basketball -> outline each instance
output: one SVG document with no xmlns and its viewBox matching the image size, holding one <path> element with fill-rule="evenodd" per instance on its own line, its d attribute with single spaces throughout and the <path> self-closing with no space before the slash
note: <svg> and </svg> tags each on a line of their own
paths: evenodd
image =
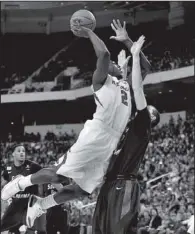
<svg viewBox="0 0 195 234">
<path fill-rule="evenodd" d="M 83 10 L 76 11 L 72 16 L 70 20 L 70 25 L 73 26 L 77 26 L 78 22 L 80 25 L 81 26 L 83 26 L 92 30 L 93 31 L 95 29 L 96 25 L 96 20 L 94 16 L 90 11 L 86 10 L 83 9 Z M 82 37 L 82 35 L 76 32 L 73 32 L 76 36 L 81 37 Z"/>
</svg>

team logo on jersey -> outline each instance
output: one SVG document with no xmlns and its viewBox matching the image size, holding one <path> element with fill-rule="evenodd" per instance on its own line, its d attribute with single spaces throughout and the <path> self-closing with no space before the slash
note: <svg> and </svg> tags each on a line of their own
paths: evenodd
<svg viewBox="0 0 195 234">
<path fill-rule="evenodd" d="M 128 81 L 122 80 L 118 81 L 120 82 L 121 89 L 125 89 L 123 90 L 128 91 L 130 90 L 129 85 L 127 82 Z"/>
<path fill-rule="evenodd" d="M 12 167 L 10 166 L 7 167 L 8 174 L 10 174 L 12 170 Z"/>
<path fill-rule="evenodd" d="M 17 194 L 13 197 L 16 198 L 29 198 L 31 194 L 29 193 L 25 194 Z"/>
<path fill-rule="evenodd" d="M 113 84 L 117 86 L 120 86 L 121 89 L 125 91 L 129 91 L 130 90 L 129 85 L 127 82 L 128 81 L 122 80 L 116 80 L 118 81 L 113 80 L 112 83 Z"/>
</svg>

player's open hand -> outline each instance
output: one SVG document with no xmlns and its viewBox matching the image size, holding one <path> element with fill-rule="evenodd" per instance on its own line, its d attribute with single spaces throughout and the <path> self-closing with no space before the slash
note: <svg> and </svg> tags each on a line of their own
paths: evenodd
<svg viewBox="0 0 195 234">
<path fill-rule="evenodd" d="M 145 41 L 145 36 L 142 35 L 138 40 L 139 41 L 134 42 L 131 48 L 131 52 L 133 56 L 139 55 L 140 52 L 143 45 Z"/>
<path fill-rule="evenodd" d="M 126 79 L 127 77 L 127 70 L 128 64 L 130 57 L 131 56 L 126 57 L 126 53 L 125 50 L 121 50 L 121 51 L 118 56 L 118 65 L 121 67 L 123 75 L 123 79 Z"/>
<path fill-rule="evenodd" d="M 111 36 L 110 39 L 112 39 L 123 42 L 127 40 L 128 40 L 129 36 L 128 38 L 128 34 L 126 30 L 126 24 L 125 20 L 123 23 L 123 27 L 118 19 L 117 21 L 115 20 L 114 19 L 112 24 L 111 22 L 111 28 L 115 31 L 116 35 L 117 36 Z"/>
</svg>

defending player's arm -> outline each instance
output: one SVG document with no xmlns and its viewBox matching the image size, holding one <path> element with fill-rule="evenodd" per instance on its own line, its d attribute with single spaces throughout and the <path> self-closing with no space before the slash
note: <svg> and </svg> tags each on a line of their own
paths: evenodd
<svg viewBox="0 0 195 234">
<path fill-rule="evenodd" d="M 141 71 L 140 62 L 140 53 L 143 43 L 144 45 L 145 38 L 146 37 L 142 36 L 138 39 L 138 41 L 134 43 L 131 49 L 132 57 L 133 57 L 132 70 L 132 88 L 134 93 L 134 97 L 137 110 L 142 110 L 146 108 L 147 106 L 147 104 L 145 96 L 143 90 L 143 83 Z"/>
<path fill-rule="evenodd" d="M 93 46 L 97 57 L 97 60 L 96 69 L 93 75 L 92 81 L 93 85 L 94 91 L 98 91 L 104 84 L 104 83 L 107 78 L 109 68 L 110 58 L 110 54 L 106 46 L 102 40 L 91 30 L 87 28 L 83 27 L 75 28 L 71 29 L 74 30 L 81 31 L 82 35 L 87 35 L 83 37 L 85 37 L 89 38 L 92 43 Z"/>
<path fill-rule="evenodd" d="M 113 23 L 111 25 L 112 29 L 115 31 L 116 35 L 117 36 L 111 36 L 110 39 L 114 39 L 123 43 L 124 43 L 127 48 L 128 48 L 129 52 L 131 51 L 131 47 L 133 46 L 133 42 L 130 38 L 126 30 L 126 22 L 123 23 L 123 27 L 121 24 L 119 20 L 113 20 Z M 140 55 L 141 65 L 144 72 L 143 72 L 145 76 L 151 71 L 151 66 L 150 62 L 147 59 L 143 52 L 141 50 Z"/>
</svg>

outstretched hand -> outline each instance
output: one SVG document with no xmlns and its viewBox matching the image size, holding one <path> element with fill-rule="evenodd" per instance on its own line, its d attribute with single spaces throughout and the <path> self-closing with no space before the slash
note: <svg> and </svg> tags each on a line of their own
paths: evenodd
<svg viewBox="0 0 195 234">
<path fill-rule="evenodd" d="M 125 50 L 121 50 L 121 51 L 118 56 L 118 64 L 121 68 L 122 69 L 123 79 L 126 79 L 127 77 L 127 70 L 128 64 L 130 57 L 131 56 L 126 57 L 126 53 Z"/>
<path fill-rule="evenodd" d="M 114 19 L 112 24 L 111 22 L 111 26 L 114 31 L 115 31 L 116 35 L 117 36 L 111 36 L 110 39 L 112 39 L 122 42 L 126 41 L 129 37 L 128 38 L 128 34 L 126 30 L 126 24 L 125 20 L 123 23 L 123 27 L 118 19 L 117 21 L 115 20 Z"/>
<path fill-rule="evenodd" d="M 139 55 L 139 54 L 141 51 L 141 49 L 145 41 L 145 36 L 142 35 L 136 42 L 134 42 L 131 48 L 131 52 L 133 56 Z"/>
</svg>

